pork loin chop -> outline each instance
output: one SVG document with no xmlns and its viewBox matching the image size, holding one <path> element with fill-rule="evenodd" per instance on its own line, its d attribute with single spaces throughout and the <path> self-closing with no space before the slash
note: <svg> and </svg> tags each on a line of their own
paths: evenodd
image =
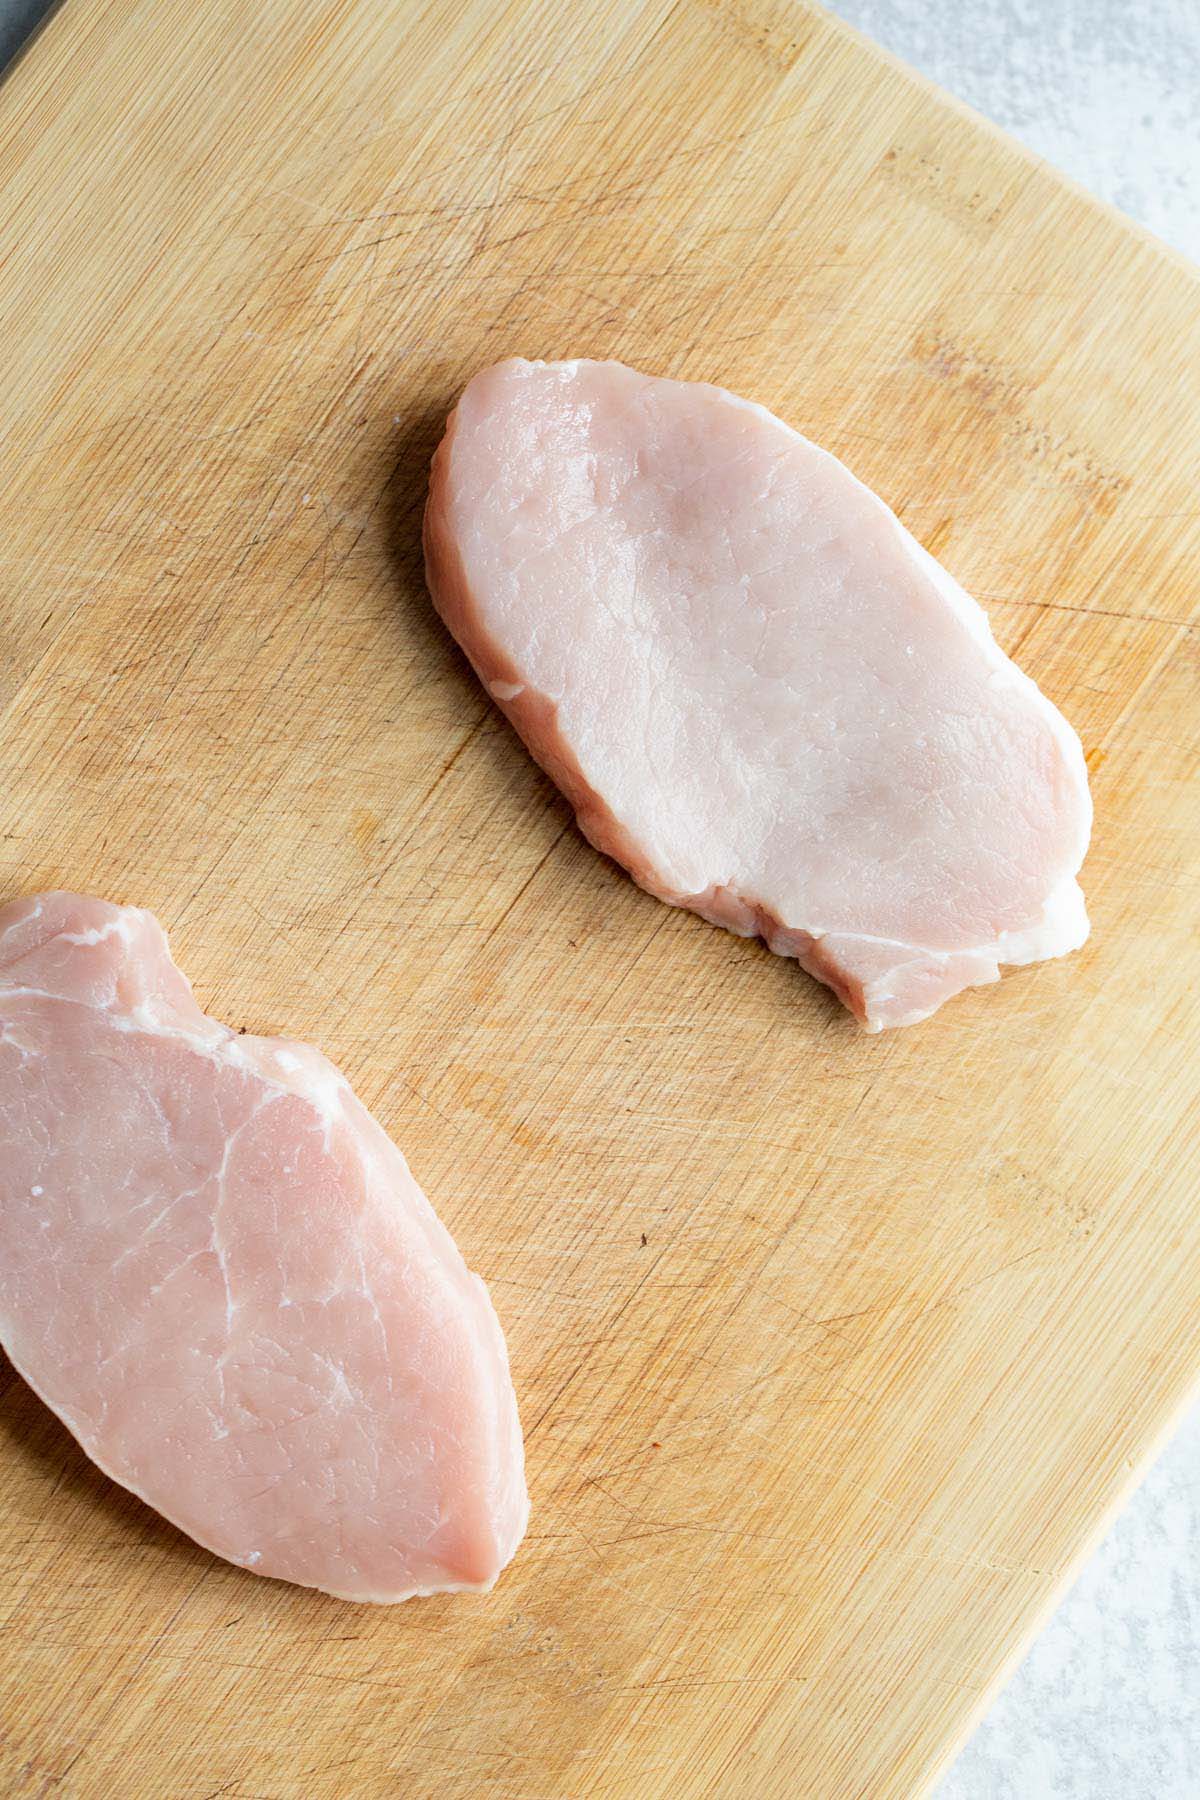
<svg viewBox="0 0 1200 1800">
<path fill-rule="evenodd" d="M 833 989 L 869 1030 L 921 1020 L 962 988 L 996 980 L 999 965 L 1032 962 L 1078 948 L 1089 930 L 1077 875 L 1088 841 L 1091 811 L 1081 744 L 1062 716 L 995 643 L 982 610 L 846 467 L 763 409 L 714 386 L 651 378 L 616 363 L 512 361 L 482 371 L 465 389 L 434 459 L 425 523 L 427 576 L 435 604 L 496 702 L 572 803 L 583 832 L 653 894 L 790 956 Z"/>
<path fill-rule="evenodd" d="M 202 1013 L 149 912 L 54 892 L 0 909 L 0 1338 L 14 1364 L 102 1468 L 211 1550 L 247 1568 L 352 1599 L 390 1602 L 445 1589 L 488 1588 L 515 1550 L 528 1518 L 521 1436 L 503 1337 L 483 1283 L 471 1273 L 394 1146 L 329 1061 L 308 1045 L 235 1034 Z"/>
</svg>

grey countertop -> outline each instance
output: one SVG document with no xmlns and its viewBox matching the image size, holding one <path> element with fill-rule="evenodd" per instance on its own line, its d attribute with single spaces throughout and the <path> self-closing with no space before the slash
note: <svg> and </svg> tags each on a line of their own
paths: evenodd
<svg viewBox="0 0 1200 1800">
<path fill-rule="evenodd" d="M 1200 0 L 823 0 L 830 9 L 1010 132 L 1061 170 L 1195 260 L 1200 262 Z"/>
<path fill-rule="evenodd" d="M 52 9 L 53 0 L 0 0 L 0 70 L 6 66 L 37 25 Z"/>
<path fill-rule="evenodd" d="M 1058 1609 L 938 1790 L 938 1800 L 1200 1800 L 1200 1406 L 1186 1420 Z M 833 10 L 1013 133 L 1061 169 L 1200 262 L 1200 0 L 829 0 Z M 46 8 L 45 0 L 0 0 L 0 67 Z"/>
<path fill-rule="evenodd" d="M 938 1789 L 937 1800 L 1200 1800 L 1200 1406 L 1196 1406 L 1072 1587 Z M 1054 165 L 1200 262 L 1200 0 L 825 0 L 832 10 L 1011 132 Z"/>
</svg>

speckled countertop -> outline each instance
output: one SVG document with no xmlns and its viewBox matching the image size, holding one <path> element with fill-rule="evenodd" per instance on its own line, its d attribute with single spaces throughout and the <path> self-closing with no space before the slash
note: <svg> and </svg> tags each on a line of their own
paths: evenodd
<svg viewBox="0 0 1200 1800">
<path fill-rule="evenodd" d="M 1072 1588 L 938 1790 L 937 1800 L 1200 1800 L 1200 1405 L 1193 1410 Z M 1065 172 L 1200 262 L 1200 0 L 827 0 L 834 11 L 1003 126 Z M 45 0 L 0 0 L 0 67 L 46 7 Z"/>
<path fill-rule="evenodd" d="M 823 0 L 830 9 L 1001 126 L 1094 193 L 1142 223 L 1168 243 L 1200 263 L 1200 0 Z"/>
<path fill-rule="evenodd" d="M 937 1800 L 1200 1800 L 1200 1404 L 1188 1417 L 1077 1580 L 937 1791 Z M 1200 0 L 825 0 L 832 10 L 1015 135 L 1073 178 L 1200 263 Z"/>
</svg>

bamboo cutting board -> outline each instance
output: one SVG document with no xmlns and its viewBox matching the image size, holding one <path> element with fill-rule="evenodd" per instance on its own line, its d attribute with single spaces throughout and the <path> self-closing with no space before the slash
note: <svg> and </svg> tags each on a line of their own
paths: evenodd
<svg viewBox="0 0 1200 1800">
<path fill-rule="evenodd" d="M 5 1365 L 0 1423 L 0 1779 L 11 1795 L 573 1800 L 911 1796 L 933 1780 L 1182 1401 L 1200 1366 L 1200 1220 L 1195 1169 L 1197 844 L 1200 285 L 1194 272 L 818 11 L 783 0 L 618 0 L 376 4 L 371 0 L 69 0 L 0 93 L 5 603 L 0 621 L 0 891 L 68 885 L 154 908 L 205 1005 L 230 1023 L 319 1041 L 394 1133 L 503 1315 L 527 1432 L 533 1512 L 529 1541 L 492 1596 L 360 1609 L 224 1567 L 101 1478 Z M 957 1000 L 929 1024 L 872 1040 L 793 966 L 650 900 L 589 848 L 435 622 L 420 577 L 417 532 L 428 458 L 455 392 L 480 363 L 508 354 L 617 356 L 658 373 L 715 379 L 764 402 L 844 458 L 989 607 L 998 635 L 1080 728 L 1093 772 L 1098 827 L 1084 876 L 1095 932 L 1084 953 Z"/>
</svg>

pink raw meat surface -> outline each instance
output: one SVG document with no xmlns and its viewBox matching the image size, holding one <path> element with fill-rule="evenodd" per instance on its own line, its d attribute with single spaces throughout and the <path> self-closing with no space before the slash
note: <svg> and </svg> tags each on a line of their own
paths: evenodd
<svg viewBox="0 0 1200 1800">
<path fill-rule="evenodd" d="M 104 1470 L 210 1549 L 244 1567 L 353 1599 L 391 1602 L 427 1592 L 488 1587 L 515 1551 L 527 1520 L 522 1441 L 503 1337 L 483 1283 L 471 1273 L 393 1144 L 329 1061 L 306 1044 L 237 1035 L 201 1013 L 151 913 L 65 893 L 50 893 L 0 909 L 0 1338 L 16 1367 Z"/>
<path fill-rule="evenodd" d="M 485 369 L 465 389 L 434 460 L 425 524 L 427 574 L 434 602 L 492 696 L 574 806 L 582 831 L 653 894 L 796 958 L 873 1030 L 922 1020 L 960 989 L 996 980 L 1000 964 L 1029 963 L 1077 949 L 1089 930 L 1077 875 L 1089 839 L 1091 808 L 1080 741 L 1057 710 L 995 644 L 983 611 L 846 467 L 759 406 L 711 385 L 652 378 L 613 362 L 512 362 Z"/>
</svg>

